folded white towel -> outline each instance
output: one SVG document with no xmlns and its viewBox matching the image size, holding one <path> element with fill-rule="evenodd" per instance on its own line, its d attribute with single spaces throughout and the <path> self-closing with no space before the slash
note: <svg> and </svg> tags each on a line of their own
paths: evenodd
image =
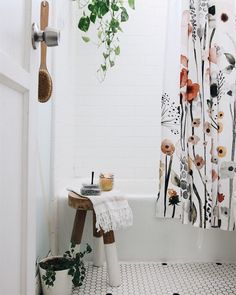
<svg viewBox="0 0 236 295">
<path fill-rule="evenodd" d="M 127 199 L 118 191 L 114 190 L 109 192 L 102 192 L 100 196 L 84 196 L 92 202 L 94 209 L 96 217 L 96 227 L 98 231 L 101 229 L 106 233 L 112 230 L 118 230 L 118 229 L 130 226 L 133 224 L 133 216 L 132 211 L 129 205 Z M 76 193 L 81 196 L 80 192 L 80 188 L 72 187 L 74 188 L 68 188 L 68 190 Z"/>
</svg>

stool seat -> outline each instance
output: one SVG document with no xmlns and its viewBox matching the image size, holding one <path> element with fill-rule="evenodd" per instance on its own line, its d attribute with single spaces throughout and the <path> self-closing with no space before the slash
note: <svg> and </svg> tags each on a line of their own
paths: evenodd
<svg viewBox="0 0 236 295">
<path fill-rule="evenodd" d="M 89 199 L 85 197 L 82 197 L 75 193 L 71 192 L 70 192 L 68 196 L 68 205 L 73 208 L 77 210 L 93 210 L 93 205 Z"/>
<path fill-rule="evenodd" d="M 102 266 L 103 264 L 102 254 L 103 250 L 103 243 L 105 247 L 105 252 L 108 272 L 109 284 L 113 287 L 118 287 L 121 283 L 119 267 L 117 253 L 116 249 L 114 232 L 110 231 L 105 234 L 102 229 L 99 232 L 96 227 L 96 217 L 93 206 L 92 202 L 88 198 L 79 196 L 78 194 L 71 192 L 68 195 L 68 205 L 73 208 L 76 209 L 76 213 L 71 237 L 71 242 L 79 246 L 81 243 L 87 211 L 93 211 L 93 230 L 94 244 L 93 255 L 94 253 L 93 261 L 95 266 Z"/>
</svg>

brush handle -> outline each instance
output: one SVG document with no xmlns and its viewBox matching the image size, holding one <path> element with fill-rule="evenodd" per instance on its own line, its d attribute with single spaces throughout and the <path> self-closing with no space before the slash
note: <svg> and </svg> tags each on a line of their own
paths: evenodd
<svg viewBox="0 0 236 295">
<path fill-rule="evenodd" d="M 49 3 L 46 1 L 42 1 L 41 3 L 41 7 L 40 24 L 40 28 L 43 32 L 47 26 L 48 28 L 49 10 Z M 46 62 L 47 48 L 47 44 L 46 46 L 45 42 L 41 42 L 41 63 L 40 67 L 42 67 L 46 68 Z"/>
<path fill-rule="evenodd" d="M 94 172 L 93 170 L 91 177 L 91 185 L 93 185 L 94 179 Z"/>
</svg>

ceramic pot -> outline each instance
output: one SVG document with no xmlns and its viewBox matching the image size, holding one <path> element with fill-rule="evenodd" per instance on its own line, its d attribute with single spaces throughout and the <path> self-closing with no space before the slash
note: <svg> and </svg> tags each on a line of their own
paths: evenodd
<svg viewBox="0 0 236 295">
<path fill-rule="evenodd" d="M 43 295 L 71 295 L 72 291 L 72 278 L 68 273 L 68 269 L 64 270 L 56 271 L 56 279 L 54 282 L 54 286 L 47 286 L 42 278 L 44 274 L 45 276 L 46 274 L 46 270 L 41 267 L 40 268 L 40 263 L 39 266 L 41 282 L 42 287 Z M 61 258 L 61 256 L 52 256 L 44 259 L 39 262 L 44 262 L 57 258 Z"/>
</svg>

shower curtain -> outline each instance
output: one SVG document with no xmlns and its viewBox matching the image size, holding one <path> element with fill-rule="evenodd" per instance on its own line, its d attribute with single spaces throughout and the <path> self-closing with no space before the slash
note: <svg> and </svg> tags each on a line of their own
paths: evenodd
<svg viewBox="0 0 236 295">
<path fill-rule="evenodd" d="M 235 230 L 235 219 L 233 213 L 233 202 L 236 192 L 236 35 L 235 0 L 183 0 L 181 1 L 171 1 L 166 54 L 164 90 L 162 98 L 162 133 L 160 171 L 160 188 L 156 205 L 157 217 L 178 218 L 185 224 L 190 224 L 203 228 L 218 228 L 224 230 Z M 179 11 L 182 18 L 177 17 Z"/>
</svg>

